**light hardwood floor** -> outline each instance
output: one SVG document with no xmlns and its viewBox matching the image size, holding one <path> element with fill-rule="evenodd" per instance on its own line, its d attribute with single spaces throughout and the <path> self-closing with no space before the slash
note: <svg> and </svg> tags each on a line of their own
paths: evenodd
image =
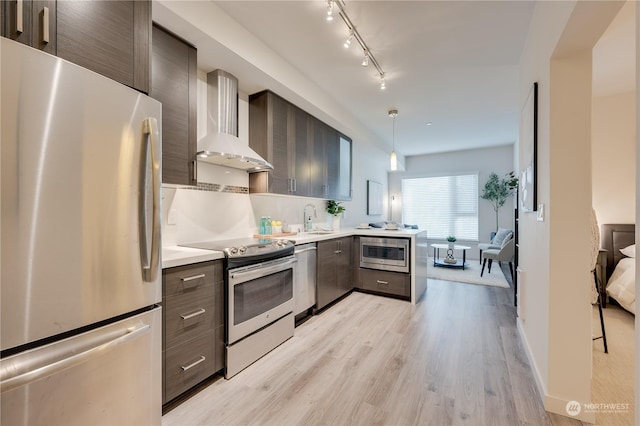
<svg viewBox="0 0 640 426">
<path fill-rule="evenodd" d="M 545 412 L 517 331 L 512 289 L 430 280 L 426 297 L 416 307 L 404 301 L 356 292 L 296 328 L 295 336 L 230 380 L 218 379 L 164 416 L 162 425 L 518 425 L 580 425 L 578 421 Z"/>
</svg>

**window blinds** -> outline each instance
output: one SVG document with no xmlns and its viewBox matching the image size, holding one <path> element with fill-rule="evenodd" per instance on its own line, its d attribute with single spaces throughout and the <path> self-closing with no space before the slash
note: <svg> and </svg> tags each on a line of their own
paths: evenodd
<svg viewBox="0 0 640 426">
<path fill-rule="evenodd" d="M 427 230 L 428 238 L 443 239 L 452 234 L 459 240 L 478 240 L 478 174 L 469 175 L 447 176 L 402 179 L 402 210 L 403 222 L 409 224 L 417 224 L 420 229 Z"/>
</svg>

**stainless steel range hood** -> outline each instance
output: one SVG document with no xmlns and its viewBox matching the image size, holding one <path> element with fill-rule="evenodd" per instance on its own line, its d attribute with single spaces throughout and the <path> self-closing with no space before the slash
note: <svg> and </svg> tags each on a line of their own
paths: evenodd
<svg viewBox="0 0 640 426">
<path fill-rule="evenodd" d="M 198 141 L 198 159 L 205 162 L 245 170 L 249 172 L 273 169 L 273 166 L 249 147 L 247 142 L 238 139 L 238 80 L 232 75 L 220 69 L 207 73 L 208 95 L 208 130 L 207 135 Z"/>
</svg>

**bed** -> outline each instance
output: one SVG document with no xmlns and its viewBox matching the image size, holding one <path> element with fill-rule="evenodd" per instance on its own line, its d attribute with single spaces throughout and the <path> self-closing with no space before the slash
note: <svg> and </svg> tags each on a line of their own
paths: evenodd
<svg viewBox="0 0 640 426">
<path fill-rule="evenodd" d="M 602 248 L 607 250 L 606 256 L 607 260 L 606 265 L 606 291 L 609 298 L 613 298 L 618 304 L 628 311 L 635 314 L 635 224 L 602 224 L 601 243 Z"/>
</svg>

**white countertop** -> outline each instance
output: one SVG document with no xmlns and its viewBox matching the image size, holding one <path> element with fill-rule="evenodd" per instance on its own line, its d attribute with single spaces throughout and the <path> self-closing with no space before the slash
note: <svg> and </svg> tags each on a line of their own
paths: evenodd
<svg viewBox="0 0 640 426">
<path fill-rule="evenodd" d="M 162 247 L 162 269 L 196 263 L 224 258 L 223 252 L 219 251 L 207 250 L 176 246 Z"/>
<path fill-rule="evenodd" d="M 334 232 L 318 234 L 303 232 L 293 236 L 287 236 L 279 238 L 293 241 L 297 245 L 306 243 L 315 242 L 349 236 L 364 236 L 387 237 L 412 238 L 422 230 L 410 229 L 387 230 L 380 228 L 359 229 L 357 228 L 345 228 Z"/>
<path fill-rule="evenodd" d="M 423 230 L 409 229 L 387 230 L 380 228 L 361 229 L 353 228 L 345 228 L 340 230 L 320 234 L 303 232 L 296 235 L 279 237 L 277 239 L 287 239 L 292 241 L 297 245 L 327 240 L 349 236 L 365 236 L 386 237 L 413 238 Z M 224 258 L 224 254 L 220 251 L 198 249 L 179 246 L 168 246 L 162 248 L 162 269 Z"/>
</svg>

